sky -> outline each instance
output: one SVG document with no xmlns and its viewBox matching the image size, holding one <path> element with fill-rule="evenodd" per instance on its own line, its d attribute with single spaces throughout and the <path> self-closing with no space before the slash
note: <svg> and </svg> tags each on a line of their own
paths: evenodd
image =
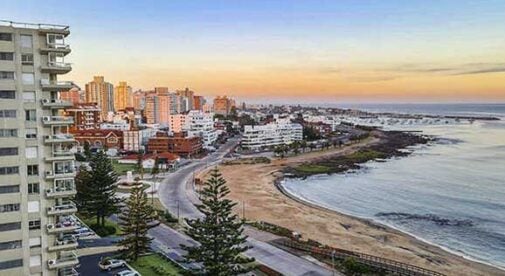
<svg viewBox="0 0 505 276">
<path fill-rule="evenodd" d="M 73 71 L 62 78 L 76 81 L 82 87 L 96 75 L 103 75 L 108 82 L 126 81 L 135 89 L 151 89 L 156 86 L 166 86 L 173 90 L 188 87 L 200 94 L 208 96 L 224 94 L 244 99 L 282 99 L 299 101 L 344 102 L 505 102 L 505 1 L 424 0 L 394 1 L 260 1 L 122 1 L 0 0 L 0 19 L 13 21 L 70 25 L 71 33 L 67 40 L 73 51 L 65 60 L 73 64 Z"/>
</svg>

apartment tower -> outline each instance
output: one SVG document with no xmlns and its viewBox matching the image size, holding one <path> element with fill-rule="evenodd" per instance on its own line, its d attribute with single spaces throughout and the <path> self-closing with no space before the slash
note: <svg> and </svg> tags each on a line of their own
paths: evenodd
<svg viewBox="0 0 505 276">
<path fill-rule="evenodd" d="M 69 26 L 17 23 L 6 21 L 0 21 L 0 194 L 0 275 L 75 275 L 74 266 L 78 264 L 78 259 L 74 251 L 78 243 L 70 234 L 77 228 L 74 214 L 77 210 L 71 199 L 75 194 L 74 178 L 75 174 L 74 157 L 69 150 L 75 142 L 73 136 L 68 133 L 68 127 L 73 123 L 72 119 L 62 115 L 62 108 L 73 106 L 71 102 L 60 99 L 60 91 L 67 91 L 72 88 L 72 83 L 58 81 L 58 75 L 71 72 L 71 66 L 63 60 L 71 50 L 64 41 L 69 34 Z"/>
<path fill-rule="evenodd" d="M 101 109 L 101 116 L 102 120 L 106 120 L 109 112 L 114 112 L 114 88 L 112 84 L 105 81 L 103 76 L 94 76 L 92 81 L 85 85 L 85 103 L 95 103 L 99 105 Z"/>
<path fill-rule="evenodd" d="M 117 113 L 120 110 L 124 110 L 128 107 L 132 107 L 132 89 L 131 87 L 127 85 L 127 82 L 121 81 L 118 86 L 115 87 L 114 98 L 114 108 Z"/>
</svg>

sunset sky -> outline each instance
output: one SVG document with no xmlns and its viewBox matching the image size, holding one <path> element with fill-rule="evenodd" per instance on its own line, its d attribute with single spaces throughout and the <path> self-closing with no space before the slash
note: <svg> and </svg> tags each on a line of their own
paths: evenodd
<svg viewBox="0 0 505 276">
<path fill-rule="evenodd" d="M 104 75 L 107 80 L 114 83 L 124 79 L 135 89 L 149 89 L 155 86 L 167 86 L 171 89 L 188 87 L 204 95 L 226 94 L 242 98 L 268 98 L 332 101 L 403 102 L 460 102 L 464 101 L 505 102 L 505 1 L 250 1 L 36 1 L 2 0 L 0 6 L 0 19 L 25 22 L 67 24 L 72 28 L 68 40 L 73 51 L 66 60 L 73 63 L 73 71 L 65 77 L 75 81 L 82 87 L 96 75 Z"/>
</svg>

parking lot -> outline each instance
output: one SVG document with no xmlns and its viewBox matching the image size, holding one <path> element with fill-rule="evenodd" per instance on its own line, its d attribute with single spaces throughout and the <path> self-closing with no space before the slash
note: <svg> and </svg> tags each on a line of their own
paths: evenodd
<svg viewBox="0 0 505 276">
<path fill-rule="evenodd" d="M 100 271 L 98 264 L 101 258 L 109 257 L 113 255 L 113 253 L 105 253 L 103 254 L 98 254 L 79 257 L 80 264 L 78 268 L 76 269 L 80 275 L 84 276 L 105 275 L 114 275 L 119 272 L 124 270 L 128 270 L 128 268 L 120 268 L 114 269 L 110 271 Z"/>
</svg>

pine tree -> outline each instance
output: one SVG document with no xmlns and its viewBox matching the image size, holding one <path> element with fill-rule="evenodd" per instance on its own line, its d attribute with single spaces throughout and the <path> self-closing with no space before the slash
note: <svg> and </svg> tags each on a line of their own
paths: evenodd
<svg viewBox="0 0 505 276">
<path fill-rule="evenodd" d="M 141 179 L 143 179 L 144 174 L 143 161 L 144 157 L 144 153 L 145 152 L 141 151 L 137 154 L 137 165 L 136 163 L 137 170 L 140 175 Z"/>
<path fill-rule="evenodd" d="M 152 238 L 147 235 L 148 230 L 159 225 L 158 216 L 153 207 L 149 205 L 145 189 L 141 187 L 140 183 L 136 183 L 135 187 L 131 190 L 129 199 L 127 200 L 126 205 L 122 210 L 119 216 L 119 223 L 123 232 L 123 238 L 119 241 L 119 245 L 123 247 L 122 254 L 125 259 L 135 261 L 140 255 L 149 251 Z"/>
<path fill-rule="evenodd" d="M 85 142 L 83 148 L 83 152 L 86 159 L 86 161 L 90 161 L 92 157 L 92 153 L 91 151 L 89 142 Z"/>
<path fill-rule="evenodd" d="M 90 217 L 95 216 L 97 225 L 104 226 L 106 217 L 118 211 L 118 206 L 121 201 L 121 199 L 115 196 L 115 190 L 119 179 L 117 174 L 114 170 L 111 161 L 103 152 L 99 151 L 92 158 L 89 164 L 90 170 L 86 169 L 85 167 L 81 167 L 81 171 L 77 179 L 77 195 L 80 212 Z"/>
<path fill-rule="evenodd" d="M 243 235 L 243 222 L 239 220 L 237 215 L 232 214 L 232 208 L 237 204 L 225 198 L 230 192 L 224 179 L 217 168 L 211 171 L 210 177 L 206 182 L 201 192 L 200 191 L 202 204 L 197 205 L 198 210 L 205 215 L 203 219 L 186 220 L 190 228 L 186 233 L 201 245 L 194 247 L 180 246 L 187 251 L 186 261 L 201 263 L 203 268 L 194 272 L 205 275 L 236 275 L 253 270 L 252 266 L 246 267 L 242 266 L 254 262 L 254 259 L 240 255 L 251 248 L 242 244 L 246 241 L 247 236 Z"/>
</svg>

